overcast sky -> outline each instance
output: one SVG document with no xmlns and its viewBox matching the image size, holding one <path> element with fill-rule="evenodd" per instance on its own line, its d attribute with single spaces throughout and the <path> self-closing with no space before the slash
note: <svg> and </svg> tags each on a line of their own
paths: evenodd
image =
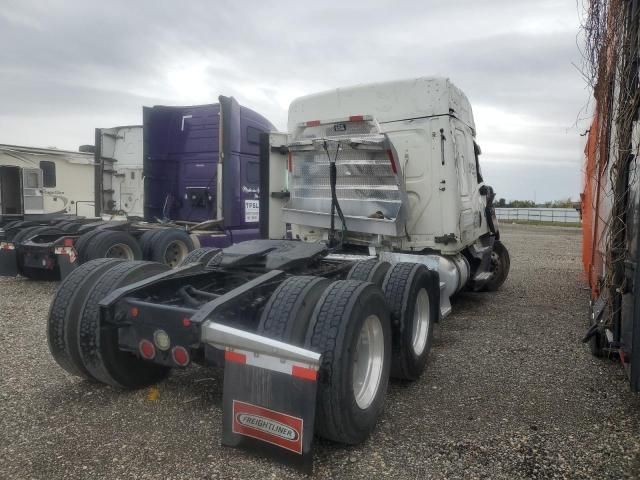
<svg viewBox="0 0 640 480">
<path fill-rule="evenodd" d="M 537 0 L 533 3 L 510 0 L 441 0 L 337 2 L 195 1 L 50 1 L 2 0 L 0 19 L 0 143 L 75 149 L 81 144 L 93 143 L 94 128 L 141 123 L 141 106 L 158 104 L 177 105 L 215 103 L 219 94 L 237 97 L 239 102 L 263 114 L 284 131 L 289 102 L 300 95 L 353 84 L 430 75 L 447 76 L 467 93 L 474 110 L 485 178 L 501 197 L 542 201 L 579 196 L 584 137 L 580 137 L 588 122 L 575 123 L 590 95 L 575 65 L 582 63 L 576 42 L 581 14 L 575 0 Z"/>
</svg>

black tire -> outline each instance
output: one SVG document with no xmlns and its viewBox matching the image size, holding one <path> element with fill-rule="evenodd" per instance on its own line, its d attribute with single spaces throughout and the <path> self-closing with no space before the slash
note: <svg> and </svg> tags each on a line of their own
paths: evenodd
<svg viewBox="0 0 640 480">
<path fill-rule="evenodd" d="M 67 222 L 62 222 L 56 225 L 55 227 L 65 233 L 74 233 L 78 232 L 78 231 L 82 225 L 79 223 L 74 222 L 70 221 L 65 221 Z"/>
<path fill-rule="evenodd" d="M 142 260 L 142 252 L 138 243 L 135 238 L 126 232 L 113 230 L 104 230 L 95 235 L 87 245 L 85 251 L 86 259 L 89 260 L 100 258 L 120 258 L 126 260 Z"/>
<path fill-rule="evenodd" d="M 135 261 L 137 262 L 122 262 L 105 271 L 101 276 L 96 279 L 86 297 L 79 321 L 78 347 L 83 364 L 91 376 L 101 382 L 118 388 L 133 389 L 157 383 L 168 375 L 170 368 L 145 361 L 131 353 L 120 351 L 118 344 L 118 330 L 114 328 L 101 328 L 99 302 L 108 294 L 118 288 L 166 271 L 170 267 L 157 263 Z"/>
<path fill-rule="evenodd" d="M 391 313 L 393 336 L 393 346 L 391 376 L 398 379 L 407 380 L 416 380 L 421 375 L 425 368 L 433 340 L 433 327 L 439 316 L 439 277 L 437 273 L 429 270 L 426 266 L 416 263 L 397 263 L 388 272 L 383 285 L 383 289 L 386 301 Z M 427 326 L 418 321 L 428 313 Z M 418 315 L 422 312 L 422 316 L 415 317 L 416 308 L 419 308 Z"/>
<path fill-rule="evenodd" d="M 362 260 L 355 263 L 350 270 L 346 278 L 348 280 L 357 280 L 370 282 L 381 287 L 387 272 L 391 268 L 391 264 L 388 262 L 380 262 L 376 259 L 369 259 L 367 260 Z"/>
<path fill-rule="evenodd" d="M 17 245 L 29 239 L 43 231 L 53 228 L 49 226 L 45 226 L 39 225 L 41 226 L 34 226 L 26 228 L 20 231 L 13 236 L 12 242 Z"/>
<path fill-rule="evenodd" d="M 25 230 L 25 229 L 37 226 L 42 226 L 40 225 L 33 225 L 32 222 L 24 221 L 19 221 L 12 225 L 10 231 L 8 227 L 4 227 L 6 234 L 6 240 L 9 241 L 14 242 L 15 237 Z"/>
<path fill-rule="evenodd" d="M 212 270 L 218 268 L 223 258 L 223 251 L 221 250 L 208 261 L 206 265 L 205 270 Z"/>
<path fill-rule="evenodd" d="M 316 431 L 319 436 L 337 442 L 349 444 L 358 444 L 365 440 L 372 431 L 383 410 L 385 393 L 387 389 L 391 358 L 391 330 L 388 310 L 382 293 L 378 287 L 370 283 L 351 280 L 333 282 L 323 293 L 316 306 L 306 336 L 305 347 L 322 354 L 319 373 L 316 412 Z M 378 318 L 383 344 L 383 350 L 379 381 L 374 397 L 365 409 L 358 406 L 353 382 L 354 372 L 354 358 L 362 327 L 367 319 L 372 316 Z"/>
<path fill-rule="evenodd" d="M 151 257 L 151 249 L 152 241 L 156 234 L 157 234 L 162 230 L 158 229 L 152 229 L 144 232 L 139 239 L 139 243 L 142 251 L 143 259 L 148 261 Z"/>
<path fill-rule="evenodd" d="M 108 269 L 122 261 L 115 259 L 98 259 L 87 263 L 72 271 L 70 275 L 62 281 L 55 293 L 49 311 L 47 327 L 47 337 L 49 349 L 55 361 L 65 370 L 73 375 L 87 379 L 94 379 L 83 365 L 78 348 L 78 320 L 87 293 L 93 285 L 95 279 L 101 275 Z"/>
<path fill-rule="evenodd" d="M 74 247 L 77 253 L 78 258 L 78 262 L 81 264 L 86 262 L 89 260 L 87 256 L 87 249 L 90 244 L 95 236 L 96 236 L 104 230 L 96 228 L 80 235 L 76 241 Z"/>
<path fill-rule="evenodd" d="M 13 228 L 17 228 L 18 227 L 25 222 L 17 220 L 16 220 L 12 221 L 11 221 L 0 227 L 5 231 L 7 231 Z"/>
<path fill-rule="evenodd" d="M 149 260 L 165 264 L 171 267 L 177 266 L 194 248 L 193 242 L 187 231 L 176 229 L 166 229 L 160 231 L 150 239 L 150 255 Z"/>
<path fill-rule="evenodd" d="M 211 259 L 221 251 L 220 249 L 216 248 L 207 247 L 203 247 L 191 251 L 177 266 L 184 266 L 193 263 L 199 263 L 205 267 Z"/>
<path fill-rule="evenodd" d="M 257 332 L 270 338 L 287 342 L 297 346 L 304 346 L 306 334 L 311 317 L 319 298 L 331 282 L 323 277 L 305 276 L 290 277 L 280 284 L 269 299 L 263 310 L 258 326 Z"/>
<path fill-rule="evenodd" d="M 491 263 L 491 268 L 492 276 L 485 284 L 481 290 L 491 292 L 498 290 L 505 281 L 509 273 L 510 267 L 510 258 L 509 253 L 503 243 L 498 240 L 494 241 Z"/>
</svg>

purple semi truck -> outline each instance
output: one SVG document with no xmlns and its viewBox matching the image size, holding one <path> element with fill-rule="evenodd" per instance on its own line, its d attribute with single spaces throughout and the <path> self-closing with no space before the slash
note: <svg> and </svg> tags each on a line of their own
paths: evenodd
<svg viewBox="0 0 640 480">
<path fill-rule="evenodd" d="M 0 230 L 0 276 L 14 276 L 18 274 L 37 279 L 56 279 L 64 277 L 83 262 L 101 257 L 135 260 L 153 260 L 173 266 L 183 263 L 191 251 L 201 246 L 222 248 L 259 236 L 260 133 L 276 130 L 267 119 L 248 108 L 240 106 L 234 98 L 221 96 L 217 104 L 179 107 L 159 106 L 143 108 L 141 187 L 143 191 L 143 219 L 122 215 L 115 206 L 124 203 L 113 195 L 123 195 L 125 181 L 129 181 L 137 175 L 134 170 L 118 171 L 118 161 L 113 158 L 111 143 L 119 141 L 112 129 L 96 129 L 95 218 L 91 219 L 58 215 L 33 221 L 12 222 Z"/>
</svg>

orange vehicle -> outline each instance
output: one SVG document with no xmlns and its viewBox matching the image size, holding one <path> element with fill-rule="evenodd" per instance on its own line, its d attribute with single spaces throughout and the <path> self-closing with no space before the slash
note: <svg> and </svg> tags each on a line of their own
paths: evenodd
<svg viewBox="0 0 640 480">
<path fill-rule="evenodd" d="M 634 391 L 640 391 L 640 267 L 638 269 L 640 225 L 640 165 L 633 148 L 621 149 L 617 143 L 619 135 L 611 141 L 612 124 L 607 121 L 608 113 L 597 112 L 591 125 L 585 150 L 584 187 L 581 197 L 581 205 L 583 232 L 582 257 L 584 270 L 591 292 L 590 327 L 583 341 L 590 344 L 591 352 L 598 357 L 618 358 L 625 368 Z M 637 145 L 638 130 L 634 121 L 630 142 Z"/>
</svg>

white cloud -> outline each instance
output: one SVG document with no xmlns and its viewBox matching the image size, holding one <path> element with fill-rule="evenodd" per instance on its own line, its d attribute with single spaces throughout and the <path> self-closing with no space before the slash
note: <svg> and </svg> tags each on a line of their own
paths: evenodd
<svg viewBox="0 0 640 480">
<path fill-rule="evenodd" d="M 107 7 L 91 2 L 7 0 L 0 14 L 0 43 L 11 48 L 0 49 L 0 142 L 58 146 L 71 149 L 93 140 L 93 127 L 141 122 L 141 106 L 156 104 L 198 104 L 215 102 L 219 94 L 235 96 L 241 103 L 262 113 L 281 129 L 285 128 L 288 103 L 298 96 L 340 86 L 434 74 L 450 76 L 470 97 L 476 117 L 476 123 L 488 180 L 509 199 L 536 191 L 538 201 L 577 195 L 584 138 L 577 135 L 586 129 L 585 121 L 574 127 L 575 120 L 589 95 L 572 63 L 581 63 L 576 43 L 579 18 L 575 1 L 539 0 L 534 5 L 510 0 L 441 0 L 394 2 L 382 0 L 347 2 L 329 0 L 319 3 L 290 1 L 273 4 L 256 1 L 184 2 L 179 5 L 167 0 L 111 1 Z M 556 181 L 545 181 L 539 171 L 552 168 Z M 540 183 L 534 188 L 524 188 L 522 178 Z"/>
</svg>

